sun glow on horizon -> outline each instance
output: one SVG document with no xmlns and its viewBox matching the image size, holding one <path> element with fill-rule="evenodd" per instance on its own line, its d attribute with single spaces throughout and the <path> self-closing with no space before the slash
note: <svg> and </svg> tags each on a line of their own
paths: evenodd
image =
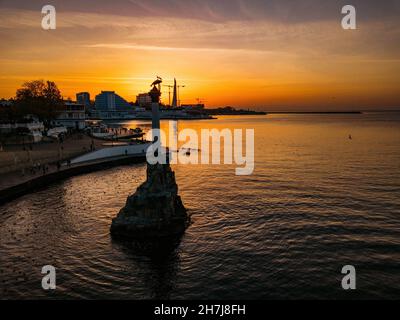
<svg viewBox="0 0 400 320">
<path fill-rule="evenodd" d="M 164 79 L 164 84 L 172 84 L 175 77 L 182 86 L 180 94 L 182 103 L 195 103 L 197 98 L 203 98 L 210 107 L 231 105 L 238 107 L 290 109 L 334 110 L 400 107 L 400 100 L 397 93 L 400 80 L 400 64 L 398 42 L 394 45 L 393 40 L 399 30 L 398 25 L 390 21 L 386 23 L 371 21 L 366 22 L 357 30 L 347 31 L 340 28 L 340 20 L 310 21 L 287 23 L 262 19 L 244 20 L 235 19 L 218 21 L 178 17 L 145 17 L 133 19 L 127 16 L 101 13 L 60 11 L 56 30 L 45 31 L 38 27 L 38 12 L 20 9 L 6 9 L 1 14 L 0 31 L 3 37 L 0 59 L 0 97 L 9 98 L 14 96 L 16 90 L 23 82 L 35 79 L 44 79 L 56 82 L 64 97 L 74 99 L 77 92 L 89 91 L 92 99 L 103 90 L 115 91 L 129 101 L 135 101 L 137 93 L 148 92 L 151 81 L 157 74 Z M 163 102 L 168 102 L 168 88 L 163 87 Z"/>
</svg>

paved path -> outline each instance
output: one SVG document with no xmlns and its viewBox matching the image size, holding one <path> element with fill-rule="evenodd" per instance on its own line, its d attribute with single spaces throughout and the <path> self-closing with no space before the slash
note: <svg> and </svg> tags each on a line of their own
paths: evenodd
<svg viewBox="0 0 400 320">
<path fill-rule="evenodd" d="M 3 176 L 5 178 L 0 180 L 0 205 L 1 205 L 20 196 L 33 192 L 38 189 L 49 185 L 55 182 L 78 175 L 109 168 L 114 166 L 145 162 L 146 158 L 145 153 L 112 157 L 68 166 L 67 164 L 59 169 L 53 165 L 49 167 L 46 173 L 40 173 L 21 175 L 19 176 L 11 172 Z"/>
<path fill-rule="evenodd" d="M 80 134 L 73 134 L 75 135 L 68 136 L 62 144 L 56 141 L 52 142 L 34 144 L 25 146 L 21 145 L 3 147 L 3 151 L 0 151 L 0 180 L 3 174 L 13 171 L 18 171 L 22 172 L 23 168 L 27 169 L 39 163 L 42 164 L 46 164 L 75 157 L 90 150 L 92 143 L 96 149 L 103 148 L 105 141 L 92 138 L 86 135 Z"/>
<path fill-rule="evenodd" d="M 15 186 L 19 185 L 39 177 L 52 174 L 59 171 L 56 164 L 60 159 L 63 161 L 83 154 L 90 151 L 90 146 L 93 143 L 96 150 L 107 147 L 102 145 L 107 141 L 92 138 L 88 136 L 80 134 L 76 134 L 68 137 L 61 145 L 57 142 L 51 143 L 34 144 L 31 151 L 27 146 L 24 151 L 22 146 L 5 147 L 0 153 L 0 191 Z M 94 161 L 76 165 L 66 166 L 61 166 L 60 171 L 82 166 L 88 166 L 103 163 L 112 162 L 127 157 L 114 157 L 116 158 L 101 159 Z M 43 164 L 46 168 L 46 172 L 43 171 Z M 19 158 L 15 164 L 15 157 Z M 60 151 L 62 145 L 62 153 Z M 40 162 L 40 167 L 37 166 Z M 31 169 L 37 167 L 33 170 Z"/>
<path fill-rule="evenodd" d="M 66 171 L 70 169 L 82 167 L 88 167 L 93 166 L 99 164 L 104 164 L 116 162 L 120 160 L 128 159 L 143 158 L 145 157 L 145 153 L 140 154 L 125 156 L 110 157 L 108 158 L 95 160 L 74 165 L 62 165 L 59 170 L 55 164 L 50 164 L 46 165 L 47 169 L 45 173 L 42 169 L 35 172 L 36 173 L 27 172 L 23 174 L 19 171 L 15 172 L 11 172 L 1 175 L 0 186 L 0 191 L 26 182 L 43 176 L 47 176 L 57 172 Z"/>
</svg>

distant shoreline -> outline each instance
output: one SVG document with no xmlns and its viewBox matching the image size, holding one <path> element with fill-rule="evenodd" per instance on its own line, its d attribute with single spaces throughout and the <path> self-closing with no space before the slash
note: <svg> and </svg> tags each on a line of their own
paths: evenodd
<svg viewBox="0 0 400 320">
<path fill-rule="evenodd" d="M 266 111 L 267 114 L 361 114 L 364 112 L 360 111 L 309 111 L 311 112 L 303 111 L 290 111 L 286 112 L 280 111 Z"/>
<path fill-rule="evenodd" d="M 210 116 L 219 115 L 265 115 L 268 113 L 264 111 L 256 111 L 248 109 L 237 109 L 229 106 L 227 107 L 214 108 L 204 109 L 205 113 Z"/>
</svg>

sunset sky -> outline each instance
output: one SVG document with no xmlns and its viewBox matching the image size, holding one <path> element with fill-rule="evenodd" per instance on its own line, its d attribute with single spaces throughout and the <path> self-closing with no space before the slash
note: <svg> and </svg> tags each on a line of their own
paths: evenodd
<svg viewBox="0 0 400 320">
<path fill-rule="evenodd" d="M 56 81 L 64 97 L 75 98 L 75 92 L 90 91 L 92 98 L 102 90 L 113 90 L 128 100 L 133 102 L 138 93 L 147 92 L 156 75 L 162 76 L 165 84 L 172 84 L 174 77 L 186 87 L 181 90 L 181 103 L 194 103 L 197 97 L 205 99 L 207 107 L 226 105 L 274 110 L 338 110 L 361 109 L 392 109 L 400 106 L 400 1 L 341 0 L 329 1 L 303 0 L 189 0 L 37 1 L 0 1 L 0 97 L 10 98 L 24 81 L 38 79 Z M 46 31 L 41 28 L 41 9 L 44 4 L 53 4 L 57 11 L 57 29 Z M 348 3 L 357 8 L 357 30 L 343 30 L 341 26 L 341 8 Z M 166 87 L 163 94 L 164 101 L 169 101 Z"/>
</svg>

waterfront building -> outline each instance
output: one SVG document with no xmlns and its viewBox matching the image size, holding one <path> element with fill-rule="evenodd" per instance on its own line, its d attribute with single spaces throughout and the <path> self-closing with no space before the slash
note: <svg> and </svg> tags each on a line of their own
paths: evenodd
<svg viewBox="0 0 400 320">
<path fill-rule="evenodd" d="M 182 109 L 187 110 L 204 110 L 205 106 L 203 103 L 200 103 L 196 104 L 182 104 L 181 107 Z"/>
<path fill-rule="evenodd" d="M 11 134 L 15 133 L 22 132 L 26 133 L 30 138 L 31 136 L 31 142 L 39 142 L 43 139 L 42 133 L 44 130 L 44 124 L 36 119 L 30 119 L 32 120 L 26 122 L 8 123 L 0 123 L 0 134 Z"/>
<path fill-rule="evenodd" d="M 82 104 L 87 108 L 89 108 L 91 104 L 90 101 L 90 93 L 86 92 L 81 92 L 76 94 L 76 99 L 78 104 Z"/>
<path fill-rule="evenodd" d="M 113 91 L 102 91 L 101 94 L 97 95 L 95 99 L 95 106 L 97 110 L 108 111 L 126 111 L 132 109 L 132 107 L 128 102 Z"/>
<path fill-rule="evenodd" d="M 93 114 L 95 118 L 104 119 L 123 119 L 128 117 L 133 114 L 133 106 L 120 96 L 113 91 L 103 91 L 98 95 L 96 96 L 95 101 L 95 110 Z"/>
<path fill-rule="evenodd" d="M 86 120 L 85 105 L 69 101 L 65 101 L 63 107 L 58 111 L 56 119 L 53 121 L 53 125 L 58 126 L 64 126 L 68 128 L 80 129 L 84 129 L 86 125 L 85 120 Z"/>
<path fill-rule="evenodd" d="M 140 106 L 138 107 L 150 108 L 151 106 L 152 101 L 150 95 L 147 93 L 140 93 L 142 94 L 138 94 L 136 98 L 136 105 Z"/>
</svg>

